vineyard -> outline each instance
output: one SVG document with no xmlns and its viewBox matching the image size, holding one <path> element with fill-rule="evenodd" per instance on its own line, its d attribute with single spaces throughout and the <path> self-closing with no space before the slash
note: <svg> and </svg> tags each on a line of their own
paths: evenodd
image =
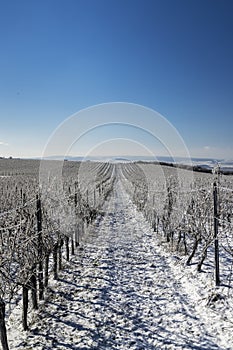
<svg viewBox="0 0 233 350">
<path fill-rule="evenodd" d="M 216 175 L 194 172 L 190 175 L 188 170 L 170 168 L 165 166 L 162 170 L 158 166 L 151 164 L 144 164 L 139 166 L 135 164 L 127 165 L 123 166 L 122 171 L 126 180 L 125 188 L 129 193 L 137 208 L 142 211 L 147 220 L 151 225 L 156 233 L 161 237 L 161 234 L 167 244 L 167 248 L 179 256 L 187 256 L 186 264 L 196 263 L 198 272 L 201 272 L 204 263 L 216 240 L 220 246 L 218 248 L 221 252 L 220 260 L 223 273 L 221 277 L 222 283 L 231 284 L 232 280 L 233 237 L 232 234 L 233 223 L 232 219 L 233 209 L 233 176 Z M 220 283 L 220 276 L 217 276 L 216 284 Z M 215 257 L 219 260 L 219 256 Z"/>
<path fill-rule="evenodd" d="M 157 251 L 181 271 L 202 276 L 198 281 L 207 280 L 211 286 L 206 303 L 209 308 L 216 308 L 228 304 L 232 298 L 233 276 L 233 177 L 220 174 L 208 174 L 149 163 L 129 163 L 115 164 L 95 162 L 77 162 L 65 161 L 60 175 L 61 161 L 45 161 L 49 172 L 42 174 L 40 161 L 33 160 L 0 159 L 0 322 L 1 342 L 3 350 L 9 350 L 8 334 L 7 330 L 16 309 L 20 308 L 22 313 L 19 329 L 22 335 L 34 328 L 33 320 L 36 312 L 46 307 L 53 283 L 60 281 L 64 273 L 68 275 L 69 265 L 72 272 L 72 263 L 80 264 L 79 268 L 84 271 L 91 261 L 91 253 L 84 250 L 91 246 L 91 252 L 98 255 L 92 267 L 98 268 L 106 253 L 103 247 L 109 238 L 108 248 L 111 254 L 111 277 L 115 268 L 113 262 L 117 260 L 114 254 L 115 245 L 120 244 L 119 231 L 127 227 L 123 242 L 129 242 L 128 251 L 124 250 L 124 258 L 131 254 L 131 246 L 138 250 L 136 239 L 142 239 L 139 253 L 144 256 L 154 249 L 150 256 L 150 266 L 156 266 Z M 114 348 L 114 343 L 99 342 L 95 335 L 96 348 Z M 64 348 L 81 349 L 81 344 L 61 346 L 54 344 L 50 346 L 38 348 Z M 211 348 L 232 349 L 231 344 L 227 347 L 213 347 L 217 344 L 211 343 Z M 87 283 L 92 292 L 94 280 L 89 279 Z M 155 345 L 147 343 L 147 347 L 140 348 L 156 349 Z M 141 225 L 135 238 L 131 232 Z M 159 349 L 166 345 L 158 338 Z M 122 297 L 128 293 L 128 289 L 121 289 Z M 121 347 L 136 349 L 136 341 L 129 347 Z M 232 333 L 232 324 L 228 324 L 229 333 Z M 146 239 L 147 235 L 143 230 L 152 232 Z M 83 349 L 94 348 L 87 344 Z M 20 348 L 31 349 L 23 344 Z M 151 288 L 148 283 L 147 292 Z M 146 251 L 142 250 L 145 243 Z M 99 338 L 103 337 L 100 330 Z M 101 325 L 104 330 L 107 325 Z M 135 262 L 139 257 L 135 255 Z M 128 269 L 123 265 L 121 269 Z M 37 348 L 31 343 L 32 348 Z"/>
</svg>

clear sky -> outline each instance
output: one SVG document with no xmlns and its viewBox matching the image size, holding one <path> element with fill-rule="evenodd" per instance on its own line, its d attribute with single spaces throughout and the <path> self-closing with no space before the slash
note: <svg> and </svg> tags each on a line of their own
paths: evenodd
<svg viewBox="0 0 233 350">
<path fill-rule="evenodd" d="M 48 138 L 55 128 L 66 118 L 82 109 L 97 104 L 116 101 L 140 104 L 156 110 L 169 120 L 182 136 L 192 155 L 198 157 L 233 158 L 233 0 L 39 0 L 0 0 L 0 156 L 40 156 Z"/>
</svg>

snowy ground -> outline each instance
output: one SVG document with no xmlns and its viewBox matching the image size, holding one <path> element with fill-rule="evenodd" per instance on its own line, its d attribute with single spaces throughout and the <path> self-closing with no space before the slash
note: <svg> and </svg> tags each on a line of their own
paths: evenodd
<svg viewBox="0 0 233 350">
<path fill-rule="evenodd" d="M 115 191 L 106 208 L 106 214 L 84 239 L 82 247 L 66 266 L 60 276 L 60 280 L 51 282 L 47 294 L 47 300 L 33 316 L 31 322 L 31 332 L 21 332 L 20 320 L 12 316 L 8 323 L 10 350 L 31 349 L 99 349 L 204 349 L 233 349 L 233 312 L 228 299 L 224 299 L 208 305 L 208 298 L 213 288 L 208 279 L 196 274 L 189 268 L 184 269 L 181 264 L 177 264 L 176 259 L 165 252 L 155 239 L 155 235 L 123 190 L 119 181 L 115 187 Z"/>
</svg>

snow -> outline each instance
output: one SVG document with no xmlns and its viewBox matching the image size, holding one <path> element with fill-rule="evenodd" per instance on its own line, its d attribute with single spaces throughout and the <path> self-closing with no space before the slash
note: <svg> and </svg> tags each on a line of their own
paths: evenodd
<svg viewBox="0 0 233 350">
<path fill-rule="evenodd" d="M 227 296 L 224 287 L 215 289 L 212 275 L 198 274 L 192 266 L 185 268 L 181 259 L 166 251 L 142 215 L 133 204 L 124 190 L 123 186 L 119 180 L 115 185 L 114 193 L 104 208 L 105 214 L 103 218 L 99 218 L 83 239 L 82 244 L 70 261 L 66 263 L 58 281 L 50 280 L 45 302 L 40 304 L 39 310 L 30 316 L 30 331 L 23 333 L 20 321 L 20 308 L 12 314 L 7 323 L 10 350 L 49 349 L 136 349 L 233 349 L 233 310 L 232 295 Z M 225 297 L 215 302 L 210 299 L 210 295 L 217 292 Z"/>
</svg>

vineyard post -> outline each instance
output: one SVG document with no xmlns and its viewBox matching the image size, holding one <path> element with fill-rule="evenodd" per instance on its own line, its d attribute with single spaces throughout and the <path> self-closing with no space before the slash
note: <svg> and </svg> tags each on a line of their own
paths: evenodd
<svg viewBox="0 0 233 350">
<path fill-rule="evenodd" d="M 70 260 L 69 245 L 69 236 L 65 236 L 65 240 L 66 254 L 66 260 L 69 261 Z"/>
<path fill-rule="evenodd" d="M 75 254 L 74 247 L 74 239 L 72 235 L 71 240 L 71 255 L 74 255 Z"/>
<path fill-rule="evenodd" d="M 96 204 L 96 192 L 94 188 L 93 197 L 94 195 L 93 202 L 94 202 L 93 205 L 95 208 Z"/>
<path fill-rule="evenodd" d="M 45 260 L 44 269 L 45 273 L 44 271 L 44 287 L 46 288 L 48 287 L 49 273 L 49 260 L 50 252 L 46 252 Z"/>
<path fill-rule="evenodd" d="M 216 182 L 214 182 L 213 189 L 214 207 L 214 229 L 215 247 L 215 282 L 216 286 L 218 286 L 220 285 L 220 281 L 219 262 L 219 253 L 218 234 L 218 199 L 217 192 L 218 190 Z"/>
<path fill-rule="evenodd" d="M 0 297 L 0 332 L 1 342 L 3 350 L 9 350 L 7 336 L 7 334 L 5 322 L 5 302 Z"/>
<path fill-rule="evenodd" d="M 64 243 L 63 237 L 62 239 L 60 232 L 59 234 L 58 239 L 58 269 L 61 270 L 62 270 L 62 247 Z"/>
<path fill-rule="evenodd" d="M 43 271 L 42 252 L 43 248 L 42 243 L 42 216 L 41 201 L 38 195 L 37 200 L 37 221 L 38 241 L 38 254 L 39 260 L 38 271 L 39 291 L 39 300 L 43 300 L 44 298 L 44 294 L 43 275 Z"/>
<path fill-rule="evenodd" d="M 57 280 L 58 278 L 58 243 L 59 242 L 55 243 L 53 250 L 53 269 L 54 279 Z"/>
<path fill-rule="evenodd" d="M 30 280 L 30 284 L 32 296 L 32 301 L 33 307 L 34 309 L 38 309 L 37 294 L 37 287 L 36 270 L 36 266 L 35 264 L 32 268 L 32 274 Z"/>
<path fill-rule="evenodd" d="M 29 289 L 27 284 L 23 285 L 23 327 L 24 331 L 28 330 L 27 316 L 28 314 L 28 291 Z"/>
<path fill-rule="evenodd" d="M 78 204 L 77 193 L 76 191 L 74 199 L 75 201 L 75 247 L 78 247 L 79 245 L 79 223 L 78 214 L 77 210 L 78 210 L 77 206 Z"/>
</svg>

